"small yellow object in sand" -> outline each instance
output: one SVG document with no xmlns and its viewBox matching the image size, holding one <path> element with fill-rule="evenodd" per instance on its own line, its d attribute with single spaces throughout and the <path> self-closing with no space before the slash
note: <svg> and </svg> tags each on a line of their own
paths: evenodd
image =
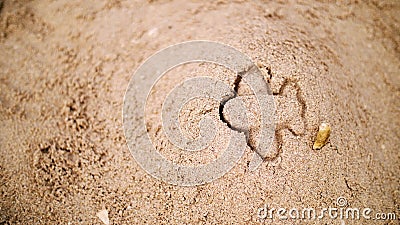
<svg viewBox="0 0 400 225">
<path fill-rule="evenodd" d="M 327 142 L 330 135 L 331 129 L 330 125 L 327 123 L 321 123 L 320 127 L 319 125 L 319 130 L 317 134 L 317 136 L 314 143 L 313 148 L 314 150 L 318 150 L 322 148 Z"/>
</svg>

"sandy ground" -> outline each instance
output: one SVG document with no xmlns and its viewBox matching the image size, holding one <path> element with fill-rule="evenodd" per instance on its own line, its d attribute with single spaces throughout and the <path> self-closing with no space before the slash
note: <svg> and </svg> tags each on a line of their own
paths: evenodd
<svg viewBox="0 0 400 225">
<path fill-rule="evenodd" d="M 0 15 L 0 224 L 102 224 L 95 213 L 105 209 L 112 224 L 258 224 L 257 209 L 267 204 L 272 207 L 334 207 L 337 198 L 343 196 L 352 207 L 368 207 L 381 212 L 396 212 L 400 217 L 400 138 L 399 124 L 400 58 L 400 1 L 345 1 L 338 3 L 281 0 L 276 2 L 262 1 L 155 1 L 145 2 L 110 0 L 90 1 L 65 0 L 55 1 L 5 0 L 2 5 Z M 125 141 L 121 115 L 124 94 L 132 74 L 143 61 L 155 52 L 172 44 L 195 39 L 213 40 L 231 45 L 251 57 L 262 69 L 275 97 L 278 115 L 276 141 L 269 157 L 255 173 L 247 170 L 251 149 L 247 149 L 246 154 L 237 166 L 220 179 L 205 185 L 193 187 L 172 186 L 153 178 L 140 168 L 131 155 Z M 235 75 L 226 70 L 205 65 L 198 65 L 171 72 L 156 85 L 149 101 L 147 114 L 149 131 L 159 150 L 172 160 L 183 163 L 190 162 L 172 148 L 160 131 L 160 104 L 168 91 L 188 76 L 206 75 L 215 77 L 233 86 Z M 218 120 L 217 105 L 211 102 L 206 110 L 201 110 L 201 102 L 194 102 L 187 106 L 188 115 L 183 115 L 185 128 L 189 136 L 198 132 L 192 125 L 203 113 L 210 113 Z M 331 123 L 332 131 L 329 143 L 320 150 L 311 150 L 318 126 L 323 121 Z M 274 224 L 341 224 L 341 219 L 321 221 L 294 220 L 286 221 L 273 220 Z M 223 143 L 223 136 L 200 159 L 201 164 L 217 157 Z M 374 224 L 366 221 L 345 220 L 346 224 Z M 398 221 L 371 221 L 377 224 L 398 224 Z M 222 123 L 221 130 L 229 129 Z M 252 131 L 257 132 L 256 122 Z"/>
</svg>

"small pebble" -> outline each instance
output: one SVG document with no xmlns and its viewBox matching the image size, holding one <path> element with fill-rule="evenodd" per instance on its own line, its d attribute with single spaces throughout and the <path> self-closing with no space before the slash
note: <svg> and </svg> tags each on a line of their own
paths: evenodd
<svg viewBox="0 0 400 225">
<path fill-rule="evenodd" d="M 100 211 L 96 214 L 97 216 L 104 224 L 109 225 L 110 223 L 108 215 L 108 211 L 105 209 Z"/>
<path fill-rule="evenodd" d="M 318 150 L 322 148 L 327 142 L 330 135 L 331 129 L 330 125 L 327 123 L 321 123 L 320 127 L 319 125 L 319 130 L 317 134 L 317 136 L 314 143 L 313 148 L 314 150 Z"/>
</svg>

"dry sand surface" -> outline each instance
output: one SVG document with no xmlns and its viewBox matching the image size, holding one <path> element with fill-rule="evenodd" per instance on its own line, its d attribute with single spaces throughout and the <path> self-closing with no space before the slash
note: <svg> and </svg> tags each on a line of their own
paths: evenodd
<svg viewBox="0 0 400 225">
<path fill-rule="evenodd" d="M 257 210 L 263 206 L 291 208 L 314 207 L 318 209 L 335 206 L 337 197 L 346 197 L 349 206 L 363 208 L 367 207 L 382 212 L 396 212 L 400 218 L 400 130 L 400 32 L 400 1 L 386 1 L 291 1 L 148 1 L 101 0 L 97 1 L 70 0 L 50 1 L 4 0 L 0 9 L 0 224 L 103 224 L 98 216 L 108 217 L 111 224 L 258 224 Z M 173 186 L 151 177 L 134 160 L 126 144 L 122 124 L 122 109 L 124 94 L 133 73 L 143 61 L 157 51 L 176 43 L 198 39 L 216 41 L 231 45 L 249 56 L 261 69 L 274 94 L 278 118 L 274 145 L 269 151 L 269 156 L 256 171 L 250 172 L 247 166 L 251 158 L 250 146 L 236 166 L 223 177 L 208 184 L 192 187 Z M 205 114 L 211 114 L 220 126 L 221 132 L 214 143 L 200 155 L 184 155 L 168 142 L 161 129 L 160 109 L 164 98 L 172 88 L 188 77 L 211 76 L 221 80 L 233 88 L 236 75 L 224 68 L 207 64 L 193 64 L 171 71 L 157 83 L 148 99 L 146 115 L 149 132 L 157 147 L 167 158 L 178 163 L 205 163 L 218 157 L 225 144 L 225 135 L 231 131 L 218 117 L 218 102 L 194 101 L 185 106 L 180 120 L 187 136 L 196 137 L 198 133 L 197 121 Z M 289 224 L 398 224 L 399 221 L 329 220 L 268 220 L 264 223 Z M 239 84 L 238 91 L 249 107 L 251 125 L 249 145 L 256 144 L 258 110 L 244 84 Z M 332 131 L 328 144 L 320 150 L 311 149 L 320 122 L 331 123 Z"/>
</svg>

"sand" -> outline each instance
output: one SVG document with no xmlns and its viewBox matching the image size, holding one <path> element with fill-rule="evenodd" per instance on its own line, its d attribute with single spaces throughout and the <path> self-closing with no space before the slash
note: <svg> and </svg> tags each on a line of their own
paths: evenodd
<svg viewBox="0 0 400 225">
<path fill-rule="evenodd" d="M 399 112 L 400 68 L 399 1 L 345 1 L 341 2 L 283 1 L 272 2 L 256 1 L 118 1 L 45 1 L 5 0 L 0 8 L 0 180 L 0 224 L 102 224 L 98 213 L 112 224 L 266 224 L 341 224 L 341 220 L 259 220 L 257 212 L 260 207 L 335 207 L 337 198 L 344 197 L 350 206 L 400 214 L 400 152 Z M 269 156 L 255 172 L 249 171 L 248 166 L 252 152 L 248 146 L 244 156 L 232 170 L 212 183 L 193 187 L 180 187 L 167 184 L 148 175 L 134 160 L 126 144 L 122 123 L 122 109 L 124 94 L 133 73 L 144 60 L 159 50 L 180 42 L 199 39 L 216 41 L 231 45 L 249 56 L 262 70 L 275 98 L 278 118 L 274 145 L 269 151 Z M 160 131 L 160 106 L 169 91 L 186 78 L 205 75 L 220 79 L 233 88 L 236 75 L 222 68 L 207 64 L 197 64 L 171 71 L 155 85 L 149 99 L 146 116 L 150 135 L 159 150 L 168 158 L 178 163 L 206 163 L 216 158 L 224 148 L 226 135 L 231 130 L 218 117 L 218 103 L 199 101 L 188 104 L 181 123 L 188 136 L 196 137 L 198 130 L 194 124 L 205 114 L 210 114 L 220 126 L 221 132 L 215 142 L 201 155 L 188 155 L 177 151 Z M 329 141 L 320 151 L 311 148 L 321 122 L 327 122 L 333 127 Z M 253 108 L 250 134 L 253 145 L 257 132 L 257 108 Z M 243 83 L 238 90 L 252 107 L 251 99 Z M 347 224 L 371 224 L 375 221 L 343 220 Z M 399 224 L 388 220 L 378 224 Z"/>
</svg>

